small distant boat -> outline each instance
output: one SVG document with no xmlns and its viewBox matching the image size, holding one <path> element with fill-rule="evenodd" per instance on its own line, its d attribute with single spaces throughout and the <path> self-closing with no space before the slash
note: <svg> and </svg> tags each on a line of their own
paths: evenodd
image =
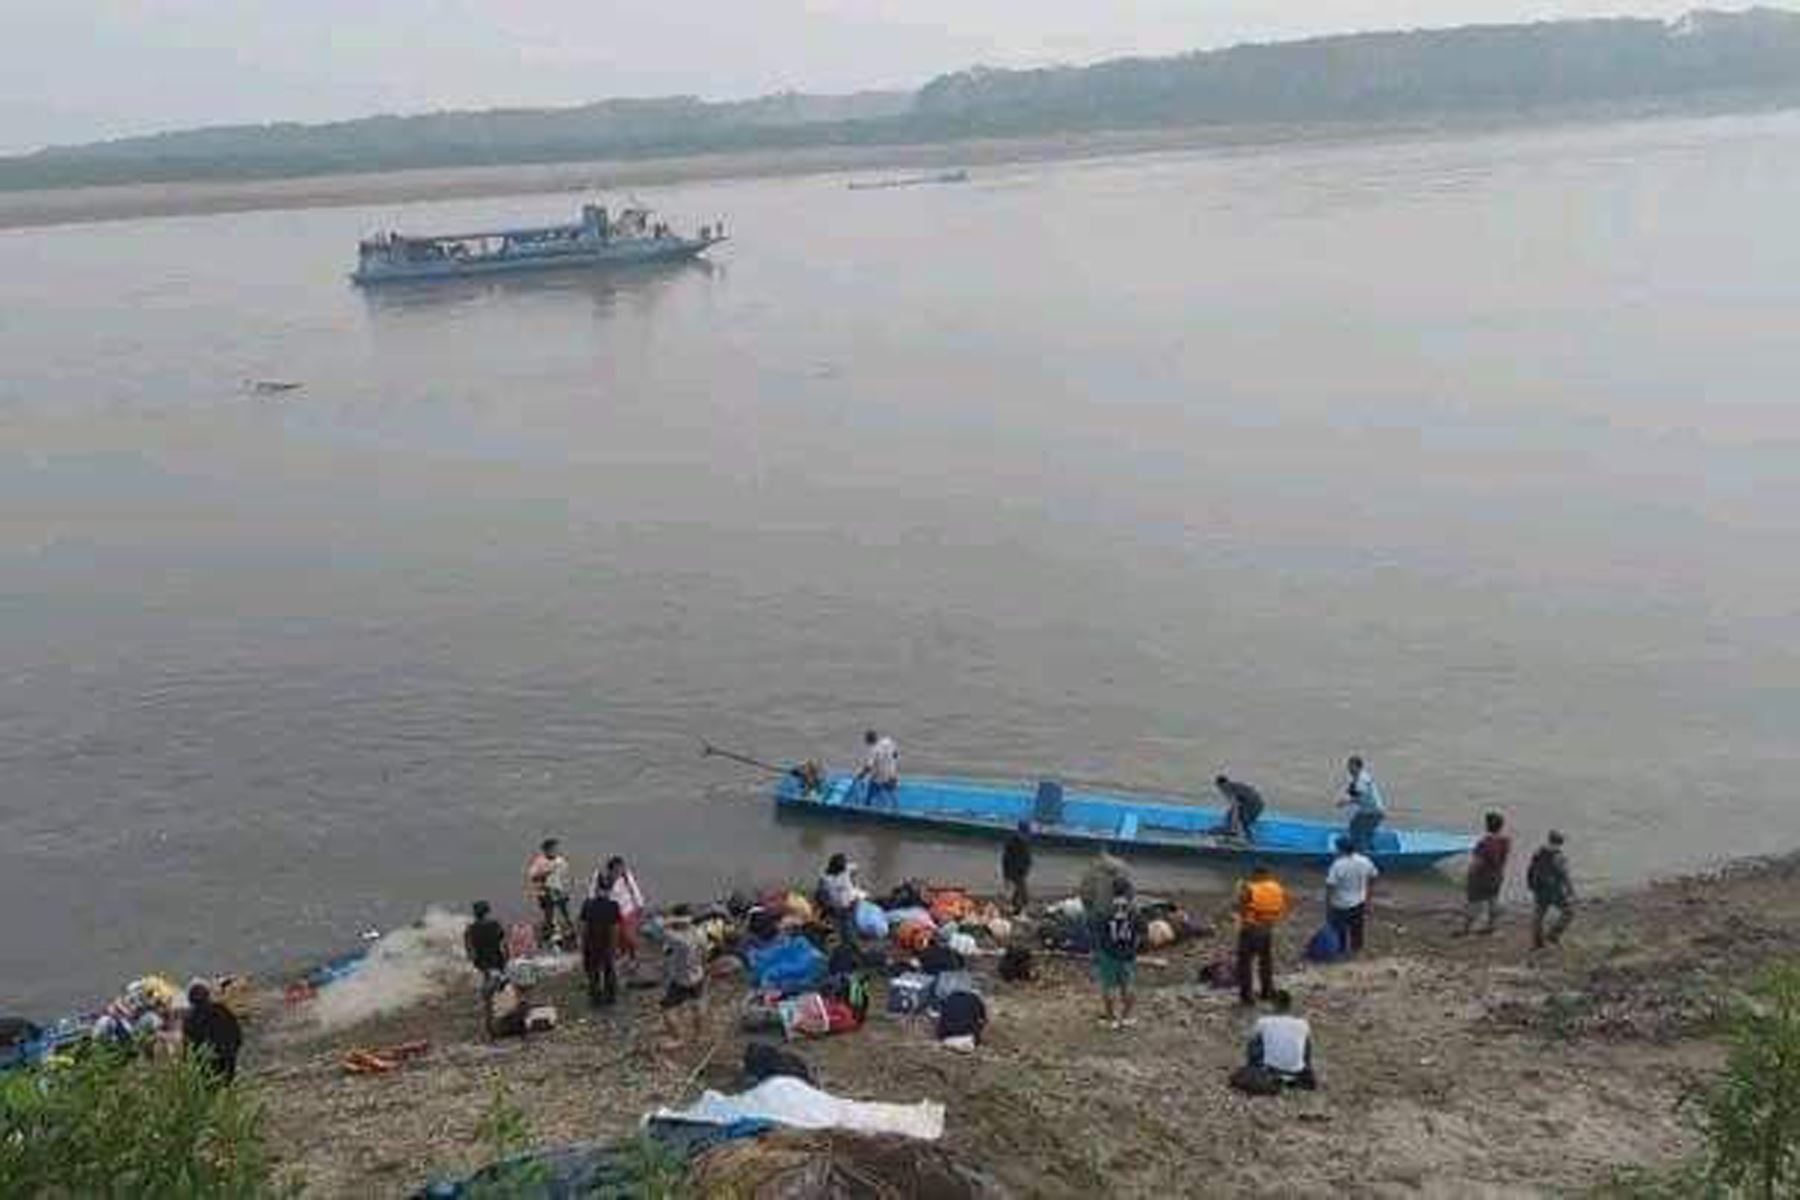
<svg viewBox="0 0 1800 1200">
<path fill-rule="evenodd" d="M 722 225 L 702 227 L 697 236 L 682 236 L 643 207 L 628 207 L 613 215 L 604 205 L 584 204 L 579 222 L 572 224 L 435 235 L 406 235 L 389 231 L 361 241 L 352 282 L 364 286 L 393 282 L 460 278 L 532 270 L 619 266 L 690 260 L 727 238 Z"/>
<path fill-rule="evenodd" d="M 1050 844 L 1154 852 L 1212 859 L 1323 866 L 1331 861 L 1335 838 L 1344 831 L 1344 823 L 1263 813 L 1251 842 L 1213 832 L 1224 822 L 1223 809 L 1166 799 L 1064 789 L 1054 781 L 1032 787 L 947 778 L 905 778 L 899 786 L 896 803 L 873 809 L 864 802 L 864 788 L 848 775 L 829 775 L 817 790 L 807 790 L 800 776 L 790 772 L 776 783 L 773 796 L 780 811 L 880 822 L 893 825 L 1003 838 L 1022 820 L 1032 820 L 1034 839 Z M 1371 858 L 1384 869 L 1422 868 L 1470 851 L 1474 838 L 1462 834 L 1383 827 L 1376 833 Z"/>
<path fill-rule="evenodd" d="M 876 190 L 936 184 L 968 183 L 969 177 L 968 171 L 960 169 L 939 173 L 882 180 L 853 181 L 848 184 L 849 191 Z"/>
</svg>

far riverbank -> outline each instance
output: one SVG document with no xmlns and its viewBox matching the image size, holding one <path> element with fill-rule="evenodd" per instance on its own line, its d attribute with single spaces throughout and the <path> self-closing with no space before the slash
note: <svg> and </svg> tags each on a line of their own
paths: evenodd
<svg viewBox="0 0 1800 1200">
<path fill-rule="evenodd" d="M 910 144 L 831 146 L 638 158 L 343 174 L 291 178 L 175 182 L 42 190 L 0 191 L 0 230 L 167 216 L 198 216 L 247 211 L 339 207 L 563 192 L 600 193 L 722 179 L 742 179 L 874 171 L 902 171 L 969 168 L 1171 152 L 1456 137 L 1634 121 L 1691 119 L 1779 110 L 1785 106 L 1718 99 L 1704 105 L 1691 102 L 1569 107 L 1546 112 L 1411 121 L 1190 126 L 1160 129 L 1086 132 Z"/>
</svg>

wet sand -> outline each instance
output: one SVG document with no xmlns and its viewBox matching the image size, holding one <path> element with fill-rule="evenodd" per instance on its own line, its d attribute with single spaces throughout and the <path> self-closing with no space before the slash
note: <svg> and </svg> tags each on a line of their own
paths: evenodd
<svg viewBox="0 0 1800 1200">
<path fill-rule="evenodd" d="M 995 981 L 989 959 L 978 970 L 993 1018 L 988 1043 L 968 1057 L 938 1048 L 923 1025 L 882 1015 L 878 1001 L 864 1030 L 797 1046 L 828 1090 L 860 1099 L 945 1101 L 948 1148 L 1016 1195 L 1533 1195 L 1603 1186 L 1623 1168 L 1670 1163 L 1693 1147 L 1676 1100 L 1722 1060 L 1717 1020 L 1732 990 L 1770 961 L 1800 951 L 1800 857 L 1659 884 L 1583 905 L 1563 946 L 1533 955 L 1528 946 L 1529 913 L 1514 906 L 1495 937 L 1456 938 L 1459 911 L 1443 898 L 1399 897 L 1378 908 L 1366 957 L 1353 963 L 1308 968 L 1294 961 L 1299 940 L 1320 921 L 1316 902 L 1301 907 L 1283 933 L 1279 977 L 1314 1024 L 1322 1090 L 1249 1100 L 1226 1088 L 1251 1022 L 1233 996 L 1196 983 L 1197 968 L 1227 950 L 1229 929 L 1173 951 L 1140 972 L 1140 1027 L 1122 1032 L 1101 1027 L 1084 962 L 1040 958 L 1040 979 L 1018 986 Z M 470 980 L 405 1013 L 325 1036 L 297 1021 L 259 1033 L 254 1072 L 271 1105 L 280 1152 L 319 1195 L 390 1193 L 483 1161 L 474 1128 L 498 1088 L 503 1088 L 543 1144 L 629 1135 L 644 1112 L 693 1098 L 704 1085 L 735 1091 L 744 1038 L 734 1027 L 741 984 L 715 981 L 707 1042 L 671 1053 L 659 1051 L 653 990 L 629 992 L 619 1010 L 592 1017 L 569 977 L 545 985 L 567 1022 L 554 1033 L 527 1043 L 487 1044 L 477 1033 Z M 337 1064 L 345 1047 L 430 1038 L 431 1055 L 388 1076 L 348 1077 Z"/>
</svg>

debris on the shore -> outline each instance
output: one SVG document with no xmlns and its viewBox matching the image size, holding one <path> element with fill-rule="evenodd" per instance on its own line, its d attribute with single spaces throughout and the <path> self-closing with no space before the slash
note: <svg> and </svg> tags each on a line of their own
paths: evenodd
<svg viewBox="0 0 1800 1200">
<path fill-rule="evenodd" d="M 926 1100 L 911 1104 L 857 1101 L 837 1097 L 790 1076 L 772 1076 L 752 1089 L 733 1096 L 708 1089 L 697 1102 L 685 1109 L 662 1109 L 653 1114 L 654 1119 L 727 1126 L 746 1120 L 765 1121 L 784 1126 L 811 1130 L 836 1129 L 864 1133 L 892 1134 L 931 1142 L 943 1135 L 945 1110 L 942 1103 Z"/>
<path fill-rule="evenodd" d="M 246 388 L 253 394 L 261 396 L 269 396 L 282 394 L 298 390 L 304 387 L 303 382 L 283 379 L 253 379 L 244 381 Z"/>
<path fill-rule="evenodd" d="M 384 1074 L 395 1070 L 408 1061 L 422 1057 L 431 1051 L 431 1042 L 422 1039 L 384 1047 L 372 1048 L 354 1048 L 345 1052 L 341 1060 L 344 1073 L 358 1075 Z"/>
</svg>

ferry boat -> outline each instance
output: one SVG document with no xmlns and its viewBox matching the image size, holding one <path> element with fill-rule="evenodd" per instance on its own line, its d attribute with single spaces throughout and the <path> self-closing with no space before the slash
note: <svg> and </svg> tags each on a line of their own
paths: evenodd
<svg viewBox="0 0 1800 1200">
<path fill-rule="evenodd" d="M 359 242 L 357 266 L 350 279 L 360 287 L 391 282 L 460 278 L 517 271 L 630 265 L 691 260 L 726 238 L 723 225 L 703 226 L 695 236 L 682 236 L 643 207 L 627 207 L 613 215 L 604 205 L 584 204 L 577 224 L 433 235 L 405 235 L 390 230 Z"/>
</svg>

